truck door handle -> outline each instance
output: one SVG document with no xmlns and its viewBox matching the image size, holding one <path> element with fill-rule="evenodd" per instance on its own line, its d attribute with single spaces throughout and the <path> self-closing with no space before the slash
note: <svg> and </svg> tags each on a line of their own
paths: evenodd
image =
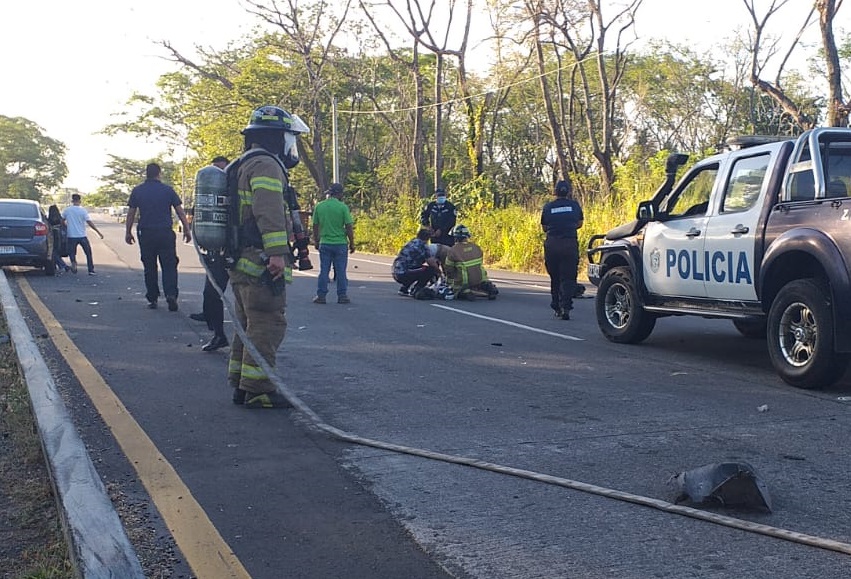
<svg viewBox="0 0 851 579">
<path fill-rule="evenodd" d="M 701 231 L 700 230 L 693 227 L 685 233 L 686 236 L 690 238 L 696 237 L 696 236 L 700 235 Z"/>
<path fill-rule="evenodd" d="M 749 232 L 749 228 L 744 226 L 741 224 L 737 224 L 731 232 L 732 234 L 737 235 L 747 234 Z"/>
</svg>

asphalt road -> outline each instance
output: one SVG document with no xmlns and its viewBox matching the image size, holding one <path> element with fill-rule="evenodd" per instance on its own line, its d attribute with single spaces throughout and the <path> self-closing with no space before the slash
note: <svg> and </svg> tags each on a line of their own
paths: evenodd
<svg viewBox="0 0 851 579">
<path fill-rule="evenodd" d="M 339 441 L 312 428 L 306 416 L 292 411 L 251 411 L 232 406 L 226 383 L 226 352 L 202 353 L 209 331 L 187 315 L 200 309 L 203 273 L 192 245 L 180 245 L 181 311 L 146 310 L 138 247 L 123 244 L 123 226 L 95 216 L 106 241 L 93 240 L 98 277 L 79 274 L 50 278 L 30 269 L 9 276 L 106 485 L 145 503 L 175 488 L 151 483 L 127 459 L 111 433 L 121 431 L 102 418 L 72 368 L 81 356 L 90 362 L 170 466 L 249 577 L 354 578 L 472 577 L 476 578 L 847 577 L 851 572 L 850 555 L 720 525 L 526 478 Z M 745 461 L 753 465 L 770 490 L 773 513 L 713 508 L 714 513 L 851 544 L 851 524 L 846 444 L 851 420 L 851 379 L 819 393 L 797 390 L 782 383 L 772 371 L 763 341 L 741 338 L 728 321 L 665 317 L 644 345 L 626 346 L 608 343 L 597 330 L 592 299 L 578 300 L 570 322 L 551 318 L 546 277 L 490 271 L 501 292 L 496 302 L 421 302 L 397 296 L 387 257 L 356 253 L 349 262 L 351 305 L 312 305 L 316 271 L 298 273 L 288 291 L 288 332 L 277 363 L 284 382 L 328 424 L 358 436 L 519 469 L 665 501 L 675 498 L 667 479 L 678 472 L 721 461 Z M 197 573 L 207 545 L 173 526 L 174 514 L 160 518 L 152 504 L 148 514 L 157 533 L 172 529 L 180 554 L 174 575 Z M 30 286 L 81 353 L 66 361 L 35 311 L 28 309 L 22 285 Z M 183 496 L 155 503 L 178 506 Z"/>
</svg>

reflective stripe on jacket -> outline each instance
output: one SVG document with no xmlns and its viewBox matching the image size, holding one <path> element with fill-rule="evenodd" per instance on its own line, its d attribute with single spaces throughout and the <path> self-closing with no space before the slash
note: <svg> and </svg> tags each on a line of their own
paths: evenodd
<svg viewBox="0 0 851 579">
<path fill-rule="evenodd" d="M 448 282 L 452 287 L 454 292 L 460 289 L 473 288 L 488 280 L 486 272 L 483 266 L 483 254 L 479 246 L 471 242 L 458 242 L 453 246 L 449 248 L 444 267 Z"/>
<path fill-rule="evenodd" d="M 244 226 L 253 222 L 259 232 L 262 247 L 250 246 L 240 248 L 240 256 L 234 268 L 234 273 L 241 273 L 253 278 L 259 278 L 266 269 L 261 254 L 268 256 L 284 256 L 288 269 L 293 264 L 288 242 L 293 236 L 291 218 L 285 208 L 284 193 L 287 182 L 287 177 L 279 163 L 270 155 L 257 155 L 245 160 L 238 169 L 237 182 L 240 206 L 240 229 L 246 229 Z"/>
</svg>

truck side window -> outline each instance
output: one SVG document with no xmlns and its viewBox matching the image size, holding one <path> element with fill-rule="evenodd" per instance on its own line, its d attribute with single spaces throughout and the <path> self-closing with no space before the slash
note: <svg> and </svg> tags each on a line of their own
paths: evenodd
<svg viewBox="0 0 851 579">
<path fill-rule="evenodd" d="M 829 144 L 825 161 L 826 185 L 825 197 L 829 198 L 841 198 L 848 197 L 851 192 L 851 143 L 845 142 L 833 142 Z"/>
<path fill-rule="evenodd" d="M 726 213 L 746 211 L 754 205 L 759 197 L 767 172 L 770 157 L 769 153 L 757 156 L 736 160 L 731 172 L 729 181 L 725 189 L 722 201 L 721 212 Z"/>
<path fill-rule="evenodd" d="M 690 176 L 688 181 L 680 186 L 671 198 L 669 198 L 664 211 L 669 218 L 704 215 L 707 211 L 709 201 L 718 173 L 718 165 L 712 165 Z"/>
<path fill-rule="evenodd" d="M 790 193 L 790 201 L 809 201 L 814 199 L 815 195 L 814 178 L 811 170 L 805 170 L 792 174 L 789 187 Z"/>
</svg>

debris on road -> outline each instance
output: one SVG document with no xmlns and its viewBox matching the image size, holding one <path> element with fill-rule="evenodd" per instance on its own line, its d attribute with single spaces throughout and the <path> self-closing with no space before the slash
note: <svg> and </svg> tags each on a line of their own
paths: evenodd
<svg viewBox="0 0 851 579">
<path fill-rule="evenodd" d="M 672 476 L 669 482 L 677 491 L 676 503 L 688 501 L 697 504 L 719 504 L 725 507 L 738 507 L 765 510 L 771 513 L 771 501 L 767 487 L 750 464 L 742 462 L 727 462 L 710 464 Z"/>
</svg>

